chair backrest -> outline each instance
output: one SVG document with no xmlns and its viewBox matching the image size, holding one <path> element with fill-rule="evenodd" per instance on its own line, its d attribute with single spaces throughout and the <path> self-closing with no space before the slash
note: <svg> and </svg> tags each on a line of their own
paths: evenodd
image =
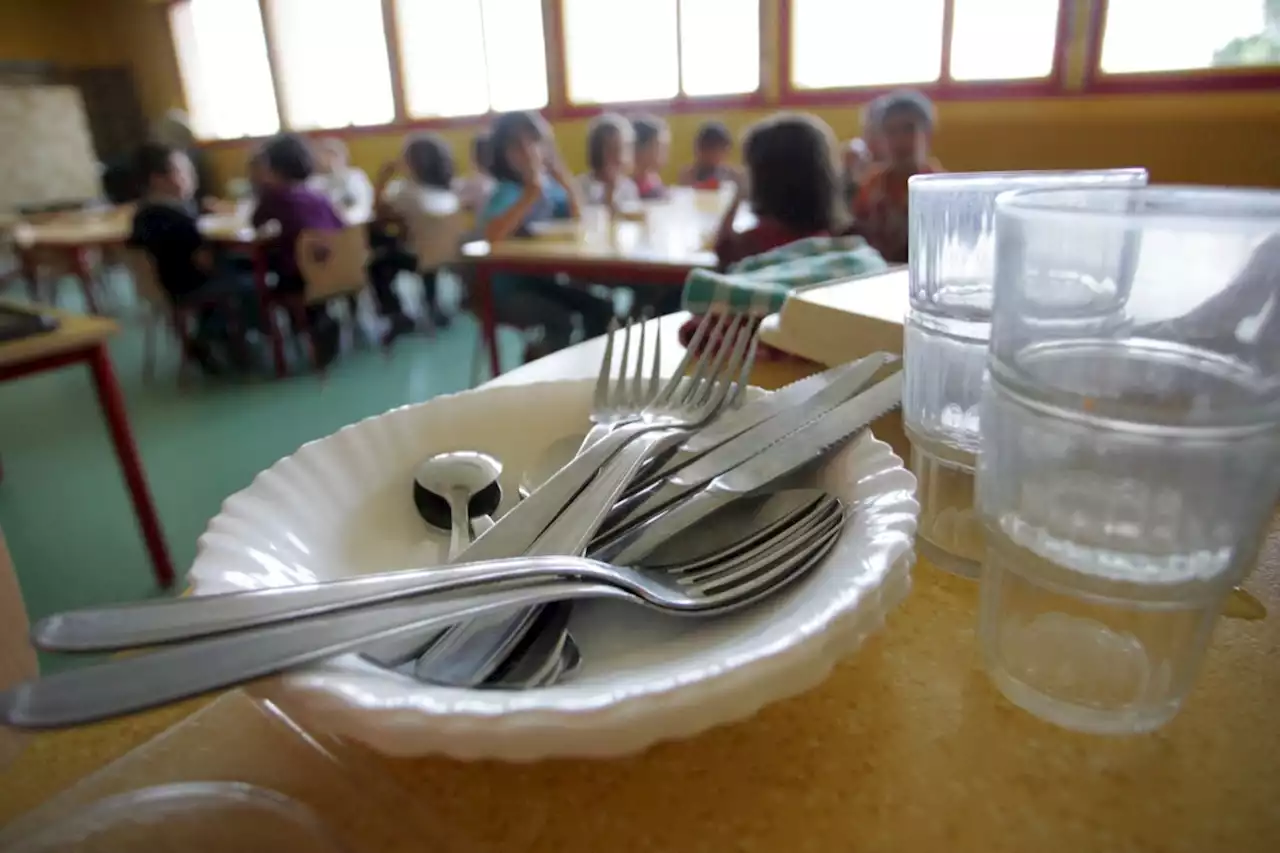
<svg viewBox="0 0 1280 853">
<path fill-rule="evenodd" d="M 417 213 L 406 222 L 410 247 L 418 259 L 418 271 L 434 270 L 452 263 L 458 258 L 460 243 L 468 226 L 469 214 L 460 210 L 448 215 Z"/>
<path fill-rule="evenodd" d="M 369 261 L 369 252 L 366 229 L 362 224 L 337 230 L 305 230 L 299 235 L 296 246 L 296 254 L 299 271 L 305 283 L 305 296 L 307 303 L 321 302 L 336 296 L 358 292 L 364 288 L 367 282 L 366 268 Z"/>
<path fill-rule="evenodd" d="M 148 252 L 135 246 L 127 246 L 124 250 L 124 262 L 133 280 L 138 296 L 150 306 L 163 311 L 169 310 L 171 304 L 168 294 L 161 285 L 154 260 Z"/>
</svg>

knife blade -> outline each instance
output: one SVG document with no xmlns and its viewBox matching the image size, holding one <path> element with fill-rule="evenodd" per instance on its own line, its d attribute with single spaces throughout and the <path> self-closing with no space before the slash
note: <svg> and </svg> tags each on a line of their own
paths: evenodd
<svg viewBox="0 0 1280 853">
<path fill-rule="evenodd" d="M 793 393 L 781 399 L 782 405 L 756 409 L 766 413 L 763 420 L 688 463 L 663 481 L 631 495 L 614 509 L 609 526 L 615 530 L 653 512 L 741 464 L 801 427 L 840 405 L 862 390 L 880 368 L 897 358 L 887 353 L 875 353 L 847 366 L 823 373 L 814 378 L 825 377 L 825 382 L 806 387 L 819 389 L 798 401 Z M 774 397 L 770 397 L 762 402 L 774 403 Z"/>
<path fill-rule="evenodd" d="M 767 421 L 779 414 L 806 403 L 833 384 L 841 382 L 852 376 L 864 377 L 850 390 L 850 395 L 865 386 L 877 369 L 897 360 L 898 356 L 885 352 L 874 352 L 856 361 L 841 365 L 791 383 L 720 417 L 685 440 L 676 452 L 655 471 L 636 484 L 639 489 L 665 478 L 694 460 L 754 427 Z"/>
<path fill-rule="evenodd" d="M 617 564 L 632 565 L 672 536 L 688 528 L 737 497 L 763 488 L 819 457 L 837 444 L 865 427 L 881 415 L 900 405 L 903 375 L 900 371 L 788 435 L 743 463 L 715 477 L 706 488 L 681 501 L 670 509 L 651 518 L 593 552 L 600 559 Z"/>
</svg>

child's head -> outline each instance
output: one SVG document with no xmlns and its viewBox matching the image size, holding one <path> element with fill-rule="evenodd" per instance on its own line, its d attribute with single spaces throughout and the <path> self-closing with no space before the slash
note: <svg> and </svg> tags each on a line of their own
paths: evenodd
<svg viewBox="0 0 1280 853">
<path fill-rule="evenodd" d="M 551 138 L 550 128 L 539 114 L 534 112 L 512 112 L 499 115 L 491 127 L 492 161 L 492 175 L 496 180 L 521 183 L 536 179 L 543 171 L 545 155 L 545 146 Z"/>
<path fill-rule="evenodd" d="M 885 95 L 879 109 L 878 126 L 884 141 L 885 151 L 888 161 L 895 169 L 914 172 L 920 170 L 928 160 L 930 143 L 935 121 L 935 114 L 932 102 L 918 91 L 901 90 Z"/>
<path fill-rule="evenodd" d="M 699 166 L 711 168 L 721 166 L 731 153 L 734 142 L 733 137 L 726 125 L 718 121 L 707 121 L 700 126 L 695 139 L 695 160 Z"/>
<path fill-rule="evenodd" d="M 471 147 L 471 160 L 473 168 L 477 173 L 486 175 L 490 173 L 492 160 L 492 142 L 490 134 L 486 132 L 480 132 L 473 137 Z"/>
<path fill-rule="evenodd" d="M 636 171 L 641 173 L 660 170 L 665 164 L 670 142 L 670 133 L 665 123 L 660 119 L 651 115 L 642 115 L 632 121 L 635 134 L 635 148 L 634 157 Z"/>
<path fill-rule="evenodd" d="M 799 232 L 833 231 L 837 225 L 837 209 L 840 187 L 837 175 L 834 153 L 835 138 L 829 126 L 815 117 L 802 114 L 781 114 L 764 121 L 752 128 L 744 141 L 743 154 L 747 170 L 751 205 L 758 216 L 770 218 Z"/>
<path fill-rule="evenodd" d="M 631 123 L 623 116 L 606 112 L 593 120 L 588 129 L 587 142 L 587 154 L 590 171 L 599 176 L 607 173 L 618 175 L 629 172 L 634 158 L 635 134 Z"/>
<path fill-rule="evenodd" d="M 420 186 L 447 189 L 451 187 L 454 174 L 454 165 L 450 149 L 443 139 L 436 134 L 424 133 L 412 137 L 405 145 L 403 157 L 407 169 L 415 182 Z"/>
<path fill-rule="evenodd" d="M 261 152 L 265 165 L 265 184 L 270 185 L 278 185 L 289 186 L 305 182 L 315 171 L 315 160 L 310 146 L 305 138 L 296 134 L 284 133 L 273 137 L 264 144 Z"/>
<path fill-rule="evenodd" d="M 175 197 L 187 200 L 193 198 L 196 187 L 196 177 L 194 168 L 187 154 L 179 148 L 158 143 L 148 143 L 141 146 L 136 157 L 136 171 L 141 188 L 149 195 Z"/>
<path fill-rule="evenodd" d="M 317 141 L 315 148 L 315 165 L 316 171 L 327 174 L 332 174 L 342 171 L 348 166 L 349 156 L 346 145 L 340 139 L 333 137 L 327 137 Z"/>
</svg>

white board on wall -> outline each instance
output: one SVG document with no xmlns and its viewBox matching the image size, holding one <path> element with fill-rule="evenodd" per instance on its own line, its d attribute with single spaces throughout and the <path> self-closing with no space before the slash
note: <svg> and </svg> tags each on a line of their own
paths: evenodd
<svg viewBox="0 0 1280 853">
<path fill-rule="evenodd" d="M 99 164 L 93 147 L 82 97 L 76 88 L 68 86 L 0 86 L 0 211 L 96 198 L 101 194 Z"/>
</svg>

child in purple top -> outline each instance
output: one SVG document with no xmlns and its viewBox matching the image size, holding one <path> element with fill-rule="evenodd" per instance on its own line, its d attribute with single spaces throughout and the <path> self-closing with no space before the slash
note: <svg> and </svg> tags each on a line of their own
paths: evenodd
<svg viewBox="0 0 1280 853">
<path fill-rule="evenodd" d="M 260 153 L 263 165 L 261 193 L 251 219 L 254 227 L 260 227 L 271 221 L 277 221 L 280 230 L 271 260 L 271 266 L 278 276 L 276 291 L 285 294 L 296 294 L 304 291 L 304 283 L 298 269 L 296 250 L 297 239 L 303 230 L 341 230 L 345 224 L 328 198 L 305 185 L 314 171 L 314 156 L 305 138 L 292 134 L 281 134 L 266 142 Z M 323 305 L 307 306 L 307 315 L 319 359 L 323 365 L 332 359 L 338 350 L 338 329 L 328 316 Z"/>
</svg>

